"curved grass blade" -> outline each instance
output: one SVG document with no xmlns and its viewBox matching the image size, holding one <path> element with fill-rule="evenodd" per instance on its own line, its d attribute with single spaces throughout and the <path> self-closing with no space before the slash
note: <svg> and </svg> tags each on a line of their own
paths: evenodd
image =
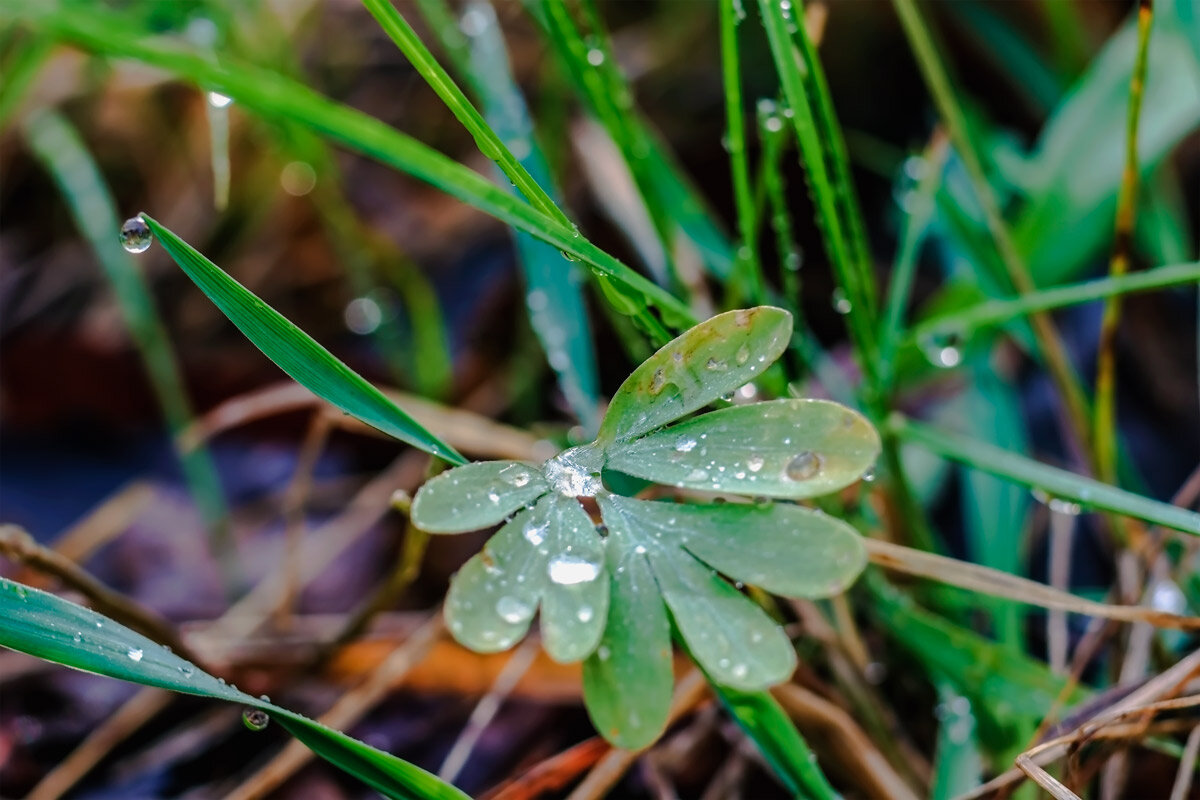
<svg viewBox="0 0 1200 800">
<path fill-rule="evenodd" d="M 624 749 L 638 750 L 654 742 L 665 728 L 668 717 L 673 683 L 671 633 L 667 612 L 645 555 L 637 551 L 635 543 L 620 525 L 610 529 L 607 545 L 610 580 L 610 602 L 607 624 L 599 647 L 583 664 L 583 679 L 586 707 L 596 729 L 611 743 Z"/>
<path fill-rule="evenodd" d="M 861 414 L 831 401 L 808 399 L 783 399 L 716 410 L 629 442 L 618 443 L 609 450 L 607 468 L 664 484 L 700 490 L 792 499 L 821 496 L 848 486 L 860 478 L 874 463 L 881 449 L 879 434 Z"/>
<path fill-rule="evenodd" d="M 55 596 L 0 577 L 0 645 L 65 666 L 147 686 L 236 703 L 267 711 L 277 722 L 317 754 L 391 798 L 399 800 L 469 800 L 465 794 L 415 766 L 296 713 L 244 693 L 205 672 L 160 645 L 106 617 Z"/>
<path fill-rule="evenodd" d="M 778 702 L 766 691 L 748 692 L 735 689 L 712 682 L 714 690 L 739 725 L 754 742 L 777 776 L 793 795 L 824 800 L 836 800 L 841 797 L 830 784 L 816 762 L 815 756 Z"/>
<path fill-rule="evenodd" d="M 482 529 L 497 524 L 519 509 L 531 503 L 550 489 L 537 466 L 520 462 L 490 461 L 464 465 L 439 474 L 425 483 L 417 493 L 412 505 L 412 520 L 417 527 L 431 533 L 460 533 Z"/>
<path fill-rule="evenodd" d="M 77 6 L 66 9 L 52 3 L 32 5 L 14 0 L 0 0 L 0 10 L 11 19 L 23 20 L 55 37 L 104 55 L 131 58 L 167 70 L 201 86 L 227 95 L 241 106 L 269 118 L 293 120 L 378 161 L 416 177 L 519 230 L 525 231 L 588 264 L 596 274 L 613 279 L 634 300 L 657 308 L 671 327 L 683 328 L 695 321 L 686 305 L 586 239 L 490 182 L 485 177 L 372 117 L 332 101 L 283 75 L 228 59 L 215 63 L 167 38 L 150 36 L 129 29 L 118 14 Z"/>
<path fill-rule="evenodd" d="M 1086 509 L 1094 508 L 1133 517 L 1195 535 L 1200 535 L 1200 513 L 1141 496 L 1095 480 L 1044 464 L 970 438 L 947 432 L 908 419 L 894 412 L 887 425 L 902 440 L 916 444 L 934 453 L 970 466 L 1046 492 L 1049 496 L 1074 502 Z"/>
<path fill-rule="evenodd" d="M 846 590 L 866 566 L 867 556 L 858 533 L 849 525 L 819 511 L 783 504 L 752 504 L 690 505 L 623 498 L 614 501 L 636 515 L 640 524 L 660 538 L 678 537 L 683 548 L 723 574 L 783 596 L 815 598 L 828 597 Z"/>
<path fill-rule="evenodd" d="M 455 465 L 466 464 L 466 459 L 390 401 L 378 390 L 309 336 L 257 297 L 171 231 L 146 214 L 140 215 L 178 265 L 214 303 L 263 353 L 292 378 L 318 396 L 369 425 Z"/>
<path fill-rule="evenodd" d="M 615 394 L 601 426 L 598 440 L 602 443 L 621 442 L 653 430 L 711 403 L 754 379 L 775 361 L 787 347 L 791 333 L 791 316 L 784 310 L 768 306 L 726 312 L 697 325 L 664 346 L 632 372 Z"/>
</svg>

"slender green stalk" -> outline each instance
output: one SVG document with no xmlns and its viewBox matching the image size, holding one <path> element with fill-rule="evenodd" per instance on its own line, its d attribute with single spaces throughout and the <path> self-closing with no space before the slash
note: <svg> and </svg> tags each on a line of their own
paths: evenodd
<svg viewBox="0 0 1200 800">
<path fill-rule="evenodd" d="M 1092 508 L 1136 518 L 1195 535 L 1200 535 L 1200 514 L 1123 490 L 1109 484 L 1041 463 L 965 436 L 940 430 L 908 419 L 894 412 L 888 420 L 888 429 L 905 442 L 916 444 L 931 452 L 978 469 L 1045 492 L 1048 496 L 1070 501 L 1086 508 Z"/>
<path fill-rule="evenodd" d="M 131 256 L 122 249 L 118 236 L 121 223 L 115 204 L 96 165 L 75 129 L 56 112 L 42 112 L 30 118 L 24 127 L 28 145 L 57 182 L 78 227 L 94 251 L 108 281 L 141 358 L 170 432 L 175 438 L 191 424 L 193 414 L 165 327 L 155 308 L 153 297 Z M 213 550 L 218 557 L 230 556 L 227 523 L 228 511 L 216 468 L 207 448 L 184 449 L 175 441 L 175 448 L 186 480 L 201 513 L 213 533 Z"/>
<path fill-rule="evenodd" d="M 742 106 L 741 73 L 738 50 L 738 9 L 734 6 L 741 0 L 721 0 L 719 9 L 722 64 L 725 98 L 727 132 L 726 145 L 729 155 L 740 242 L 737 252 L 738 275 L 745 284 L 749 295 L 757 303 L 764 302 L 764 287 L 757 243 L 757 224 L 746 145 L 744 110 Z"/>
<path fill-rule="evenodd" d="M 909 302 L 919 254 L 936 207 L 936 197 L 942 183 L 942 175 L 948 149 L 945 137 L 936 131 L 923 157 L 925 171 L 912 195 L 913 203 L 903 228 L 892 271 L 892 278 L 888 289 L 887 302 L 880 335 L 880 354 L 885 386 L 889 388 L 894 380 L 895 364 L 895 353 L 899 343 L 904 313 Z"/>
<path fill-rule="evenodd" d="M 1137 14 L 1138 24 L 1137 52 L 1130 82 L 1126 137 L 1126 157 L 1119 194 L 1116 214 L 1114 247 L 1109 272 L 1111 277 L 1119 277 L 1127 272 L 1130 264 L 1138 191 L 1138 129 L 1146 76 L 1149 39 L 1154 16 L 1152 0 L 1140 0 Z M 1106 302 L 1102 319 L 1098 345 L 1095 411 L 1093 432 L 1099 478 L 1116 483 L 1117 460 L 1115 339 L 1121 316 L 1121 295 L 1111 295 Z"/>
<path fill-rule="evenodd" d="M 0 125 L 4 124 L 16 109 L 51 52 L 53 42 L 48 36 L 36 35 L 16 45 L 19 49 L 16 55 L 10 56 L 3 65 L 4 80 L 0 84 Z"/>
<path fill-rule="evenodd" d="M 470 46 L 468 40 L 447 4 L 442 0 L 416 0 L 417 9 L 440 43 L 456 72 L 461 76 L 470 74 Z"/>
<path fill-rule="evenodd" d="M 479 113 L 389 0 L 363 0 L 364 5 L 431 87 L 472 135 L 482 153 L 494 161 L 533 206 L 562 226 L 571 229 L 575 226 L 543 189 L 534 180 Z"/>
<path fill-rule="evenodd" d="M 780 4 L 771 0 L 760 0 L 761 15 L 788 104 L 817 213 L 818 224 L 839 285 L 846 294 L 848 329 L 871 393 L 876 393 L 878 367 L 877 350 L 867 290 L 864 286 L 860 266 L 856 264 L 844 221 L 838 207 L 838 192 L 834 187 L 837 177 L 830 170 L 815 108 L 817 101 L 811 97 L 803 73 L 812 68 L 808 64 L 803 71 L 797 60 L 793 37 L 799 27 L 792 18 L 786 17 Z"/>
<path fill-rule="evenodd" d="M 1019 295 L 1034 292 L 1036 287 L 1018 250 L 989 183 L 977 152 L 969 136 L 965 118 L 946 70 L 935 47 L 927 25 L 917 8 L 914 0 L 892 0 L 952 143 L 967 172 L 1010 282 Z M 1065 348 L 1051 318 L 1042 311 L 1032 315 L 1033 329 L 1051 377 L 1064 403 L 1072 433 L 1090 466 L 1095 469 L 1095 462 L 1087 422 L 1091 417 L 1086 399 L 1070 362 Z"/>
<path fill-rule="evenodd" d="M 782 171 L 782 166 L 787 140 L 787 129 L 774 101 L 762 100 L 758 108 L 758 131 L 762 149 L 760 182 L 770 215 L 771 226 L 775 235 L 785 306 L 794 314 L 796 328 L 800 329 L 803 324 L 800 271 L 802 258 L 796 239 L 787 200 Z"/>
<path fill-rule="evenodd" d="M 1070 285 L 1041 290 L 1018 298 L 984 301 L 964 309 L 946 313 L 923 321 L 909 330 L 908 339 L 916 341 L 943 333 L 969 334 L 974 331 L 1008 323 L 1015 319 L 1040 311 L 1046 311 L 1126 294 L 1200 283 L 1200 261 L 1183 264 L 1165 266 L 1131 274 L 1106 277 Z"/>
</svg>

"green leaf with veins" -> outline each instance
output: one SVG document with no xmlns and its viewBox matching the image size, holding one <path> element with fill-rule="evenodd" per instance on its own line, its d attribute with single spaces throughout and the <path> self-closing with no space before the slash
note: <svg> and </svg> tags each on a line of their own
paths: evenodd
<svg viewBox="0 0 1200 800">
<path fill-rule="evenodd" d="M 614 443 L 608 450 L 607 468 L 664 484 L 693 489 L 795 499 L 819 496 L 841 489 L 859 479 L 875 461 L 880 449 L 879 435 L 862 415 L 832 401 L 805 399 L 785 399 L 717 410 L 632 441 Z"/>
<path fill-rule="evenodd" d="M 427 481 L 417 494 L 412 506 L 412 519 L 419 528 L 431 533 L 459 533 L 477 530 L 497 524 L 519 509 L 533 502 L 550 489 L 539 467 L 527 463 L 494 461 L 473 463 L 444 472 Z"/>
<path fill-rule="evenodd" d="M 683 549 L 730 578 L 752 584 L 776 594 L 791 597 L 822 598 L 838 594 L 851 584 L 866 566 L 866 553 L 859 535 L 850 525 L 816 510 L 781 504 L 748 504 L 690 505 L 615 497 L 610 501 L 628 517 L 635 517 L 642 529 L 661 541 L 674 539 Z"/>
<path fill-rule="evenodd" d="M 562 662 L 579 661 L 594 650 L 602 634 L 608 606 L 608 580 L 602 580 L 604 547 L 593 523 L 576 500 L 552 492 L 542 497 L 532 508 L 520 512 L 497 532 L 480 553 L 470 559 L 455 577 L 446 600 L 446 615 L 450 630 L 457 640 L 481 653 L 506 650 L 524 636 L 541 602 L 544 645 L 551 657 Z"/>
<path fill-rule="evenodd" d="M 761 689 L 787 679 L 795 667 L 796 657 L 790 641 L 779 626 L 760 608 L 712 570 L 683 549 L 688 535 L 668 516 L 665 530 L 642 515 L 645 503 L 615 496 L 602 496 L 599 500 L 603 517 L 610 530 L 619 529 L 646 553 L 655 579 L 678 630 L 695 658 L 714 679 L 726 685 L 748 690 Z"/>
<path fill-rule="evenodd" d="M 600 428 L 598 442 L 606 447 L 651 431 L 701 408 L 734 391 L 764 372 L 785 350 L 791 334 L 791 314 L 781 309 L 763 306 L 755 308 L 726 312 L 690 329 L 666 345 L 635 369 L 615 394 Z"/>
<path fill-rule="evenodd" d="M 673 686 L 671 634 L 667 612 L 645 554 L 639 551 L 635 540 L 619 525 L 611 529 L 607 539 L 608 563 L 610 575 L 610 600 L 608 621 L 599 648 L 584 662 L 583 678 L 586 706 L 596 729 L 614 745 L 627 749 L 639 749 L 653 742 L 666 726 Z"/>
</svg>

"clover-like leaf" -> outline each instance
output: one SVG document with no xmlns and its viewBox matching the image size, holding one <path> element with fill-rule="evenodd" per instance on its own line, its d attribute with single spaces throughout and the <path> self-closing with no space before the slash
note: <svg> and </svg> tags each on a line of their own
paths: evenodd
<svg viewBox="0 0 1200 800">
<path fill-rule="evenodd" d="M 763 306 L 720 314 L 690 329 L 655 353 L 630 375 L 615 394 L 600 428 L 598 442 L 607 445 L 632 438 L 667 424 L 716 400 L 757 377 L 779 357 L 787 346 L 792 330 L 791 314 L 781 309 Z"/>
<path fill-rule="evenodd" d="M 642 502 L 616 496 L 601 496 L 600 503 L 603 517 L 610 530 L 619 529 L 645 551 L 658 586 L 680 634 L 695 658 L 716 681 L 741 689 L 761 689 L 787 679 L 795 667 L 796 657 L 790 641 L 779 626 L 762 610 L 711 569 L 682 548 L 682 532 L 667 536 L 658 524 L 641 516 Z M 676 524 L 668 518 L 669 530 Z"/>
<path fill-rule="evenodd" d="M 426 482 L 417 494 L 412 506 L 412 519 L 419 528 L 432 533 L 458 533 L 476 530 L 497 524 L 519 509 L 529 504 L 550 489 L 539 468 L 523 462 L 490 461 L 469 464 L 446 471 Z"/>
<path fill-rule="evenodd" d="M 673 683 L 672 656 L 669 619 L 657 585 L 645 555 L 621 525 L 611 528 L 607 541 L 608 563 L 611 576 L 610 603 L 607 625 L 599 647 L 584 663 L 583 678 L 586 706 L 596 729 L 617 747 L 634 750 L 647 746 L 660 735 L 667 722 Z"/>
<path fill-rule="evenodd" d="M 458 641 L 479 652 L 496 652 L 507 649 L 524 636 L 538 607 L 541 603 L 544 646 L 553 659 L 565 662 L 581 660 L 594 650 L 602 634 L 608 606 L 608 581 L 602 579 L 604 554 L 603 543 L 590 519 L 576 500 L 552 492 L 542 497 L 532 508 L 522 510 L 493 536 L 480 553 L 470 559 L 454 578 L 444 607 L 450 630 Z"/>
<path fill-rule="evenodd" d="M 782 399 L 714 411 L 632 441 L 615 443 L 608 450 L 607 468 L 665 484 L 701 490 L 795 499 L 824 495 L 853 483 L 873 464 L 881 448 L 878 433 L 861 414 L 831 401 L 808 399 Z"/>
<path fill-rule="evenodd" d="M 775 594 L 793 597 L 821 598 L 840 593 L 856 579 L 866 565 L 866 552 L 858 533 L 850 525 L 816 510 L 782 504 L 748 504 L 690 505 L 617 498 L 612 501 L 628 514 L 635 514 L 640 526 L 660 540 L 676 539 L 681 547 L 730 578 L 756 585 Z"/>
</svg>

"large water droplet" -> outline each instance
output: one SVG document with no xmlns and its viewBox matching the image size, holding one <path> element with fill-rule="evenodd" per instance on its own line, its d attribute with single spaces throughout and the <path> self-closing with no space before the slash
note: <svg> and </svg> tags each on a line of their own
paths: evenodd
<svg viewBox="0 0 1200 800">
<path fill-rule="evenodd" d="M 788 464 L 785 470 L 786 478 L 799 481 L 811 479 L 820 472 L 822 465 L 822 458 L 819 454 L 812 451 L 803 451 L 792 459 Z"/>
<path fill-rule="evenodd" d="M 354 333 L 361 335 L 366 335 L 374 332 L 382 322 L 383 313 L 378 301 L 368 296 L 363 296 L 350 301 L 345 308 L 343 317 L 346 327 Z"/>
<path fill-rule="evenodd" d="M 502 619 L 511 624 L 517 624 L 528 620 L 532 615 L 534 610 L 532 606 L 513 596 L 503 596 L 497 602 L 495 608 L 496 612 Z"/>
<path fill-rule="evenodd" d="M 586 57 L 589 64 L 593 66 L 599 66 L 603 64 L 606 58 L 604 52 L 598 48 L 594 48 L 589 50 Z"/>
<path fill-rule="evenodd" d="M 130 648 L 127 652 L 128 658 L 135 662 L 140 662 L 142 659 L 144 654 L 142 649 L 134 648 Z"/>
<path fill-rule="evenodd" d="M 568 449 L 543 465 L 543 474 L 547 481 L 561 494 L 571 497 L 593 497 L 603 490 L 603 484 L 598 474 L 599 464 L 594 467 L 590 463 L 592 452 L 582 447 Z"/>
<path fill-rule="evenodd" d="M 220 109 L 225 108 L 232 104 L 233 100 L 228 96 L 215 91 L 210 91 L 207 95 L 207 101 L 211 107 Z"/>
<path fill-rule="evenodd" d="M 246 728 L 256 732 L 264 730 L 269 725 L 270 719 L 269 715 L 265 711 L 255 708 L 248 708 L 243 711 L 242 720 Z"/>
<path fill-rule="evenodd" d="M 120 230 L 120 241 L 125 250 L 131 253 L 142 253 L 150 247 L 153 238 L 150 227 L 138 216 L 125 220 Z"/>
<path fill-rule="evenodd" d="M 960 364 L 962 360 L 963 337 L 958 331 L 949 331 L 936 333 L 922 339 L 920 345 L 923 353 L 928 361 L 935 366 L 941 368 L 951 368 Z"/>
<path fill-rule="evenodd" d="M 589 582 L 596 579 L 600 571 L 600 564 L 581 557 L 568 554 L 561 554 L 552 559 L 548 566 L 548 573 L 551 580 L 555 583 L 562 585 L 571 585 Z"/>
<path fill-rule="evenodd" d="M 849 314 L 852 310 L 853 306 L 851 301 L 844 291 L 840 287 L 835 289 L 832 295 L 831 300 L 833 308 L 838 314 L 845 315 Z"/>
</svg>

